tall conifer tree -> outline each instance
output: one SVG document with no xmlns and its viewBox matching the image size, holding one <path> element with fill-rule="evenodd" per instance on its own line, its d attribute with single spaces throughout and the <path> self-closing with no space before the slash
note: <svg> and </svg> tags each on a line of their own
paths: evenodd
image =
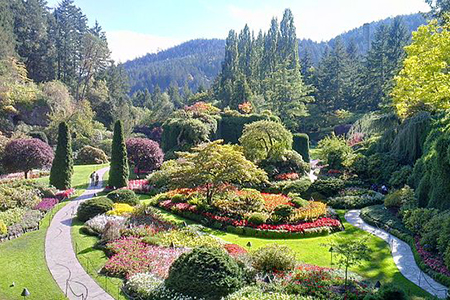
<svg viewBox="0 0 450 300">
<path fill-rule="evenodd" d="M 128 180 L 129 170 L 127 158 L 127 151 L 125 142 L 124 138 L 124 134 L 123 125 L 121 121 L 117 121 L 115 124 L 112 144 L 111 161 L 109 175 L 109 180 L 108 185 L 112 187 L 119 188 L 124 187 L 128 185 Z"/>
<path fill-rule="evenodd" d="M 71 188 L 71 182 L 73 171 L 73 156 L 72 151 L 71 138 L 68 126 L 65 122 L 59 123 L 58 139 L 56 151 L 54 159 L 52 165 L 50 175 L 50 184 L 60 190 L 65 190 Z"/>
</svg>

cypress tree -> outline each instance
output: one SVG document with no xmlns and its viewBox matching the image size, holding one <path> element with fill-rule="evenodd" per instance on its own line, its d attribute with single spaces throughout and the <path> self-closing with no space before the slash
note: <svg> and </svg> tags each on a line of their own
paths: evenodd
<svg viewBox="0 0 450 300">
<path fill-rule="evenodd" d="M 117 121 L 114 127 L 114 131 L 112 145 L 111 159 L 109 175 L 109 179 L 108 186 L 118 188 L 124 187 L 128 185 L 128 180 L 129 170 L 127 158 L 127 151 L 125 142 L 124 138 L 123 125 L 121 121 Z"/>
<path fill-rule="evenodd" d="M 61 122 L 59 125 L 57 146 L 55 156 L 52 165 L 50 175 L 50 184 L 60 190 L 63 190 L 71 188 L 71 182 L 73 171 L 73 156 L 72 151 L 71 138 L 68 126 L 65 122 Z"/>
</svg>

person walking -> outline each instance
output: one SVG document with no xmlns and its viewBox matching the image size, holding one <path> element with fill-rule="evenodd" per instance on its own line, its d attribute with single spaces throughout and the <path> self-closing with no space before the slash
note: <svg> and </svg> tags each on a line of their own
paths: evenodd
<svg viewBox="0 0 450 300">
<path fill-rule="evenodd" d="M 95 171 L 91 173 L 90 178 L 90 185 L 94 185 L 96 172 Z"/>
<path fill-rule="evenodd" d="M 100 174 L 96 173 L 95 178 L 95 185 L 96 187 L 99 183 L 99 175 Z"/>
</svg>

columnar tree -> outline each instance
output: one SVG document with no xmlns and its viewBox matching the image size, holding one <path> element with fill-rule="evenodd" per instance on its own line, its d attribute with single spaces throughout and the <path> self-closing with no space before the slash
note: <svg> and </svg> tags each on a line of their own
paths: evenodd
<svg viewBox="0 0 450 300">
<path fill-rule="evenodd" d="M 6 170 L 10 172 L 24 172 L 26 178 L 28 178 L 28 173 L 34 169 L 40 169 L 50 167 L 54 156 L 52 148 L 47 144 L 38 139 L 17 139 L 9 142 L 5 148 L 4 154 L 2 162 Z"/>
<path fill-rule="evenodd" d="M 72 151 L 71 138 L 68 126 L 64 121 L 59 124 L 58 141 L 55 156 L 52 165 L 50 175 L 50 184 L 57 188 L 61 190 L 69 189 L 71 186 L 71 180 L 73 173 L 73 156 Z"/>
<path fill-rule="evenodd" d="M 128 185 L 128 180 L 129 170 L 127 158 L 127 151 L 125 142 L 124 138 L 123 125 L 121 121 L 117 121 L 115 124 L 112 144 L 111 161 L 109 175 L 109 180 L 108 185 L 112 187 L 119 188 L 124 187 Z"/>
</svg>

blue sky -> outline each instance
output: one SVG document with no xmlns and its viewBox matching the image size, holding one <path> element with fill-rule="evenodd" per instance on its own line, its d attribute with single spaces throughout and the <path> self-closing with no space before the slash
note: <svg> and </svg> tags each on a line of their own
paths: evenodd
<svg viewBox="0 0 450 300">
<path fill-rule="evenodd" d="M 290 8 L 293 12 L 299 38 L 310 38 L 317 41 L 327 40 L 341 33 L 360 26 L 365 23 L 382 19 L 391 16 L 427 11 L 429 9 L 424 0 L 208 0 L 75 0 L 75 4 L 80 7 L 87 16 L 91 24 L 97 19 L 107 34 L 109 44 L 114 59 L 121 62 L 169 47 L 191 39 L 200 38 L 225 38 L 230 29 L 240 30 L 247 22 L 256 32 L 260 29 L 267 30 L 273 16 L 280 18 L 285 8 Z M 47 0 L 50 7 L 55 6 L 60 0 Z"/>
</svg>

